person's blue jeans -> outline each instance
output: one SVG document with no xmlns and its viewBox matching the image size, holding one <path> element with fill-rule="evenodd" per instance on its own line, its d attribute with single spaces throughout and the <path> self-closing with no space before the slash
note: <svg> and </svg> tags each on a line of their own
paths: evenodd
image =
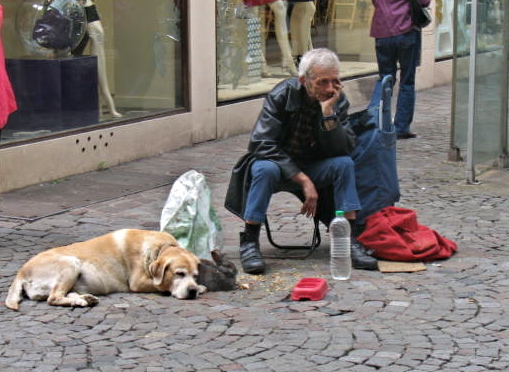
<svg viewBox="0 0 509 372">
<path fill-rule="evenodd" d="M 335 210 L 341 210 L 346 212 L 360 210 L 361 206 L 358 197 L 355 182 L 355 175 L 354 164 L 352 160 L 349 156 L 342 156 L 322 160 L 301 166 L 301 170 L 315 183 L 316 190 L 329 185 L 333 185 L 334 195 Z M 282 189 L 287 190 L 292 189 L 299 190 L 300 185 L 290 180 L 284 178 L 278 165 L 272 161 L 266 160 L 256 160 L 251 167 L 251 171 L 252 179 L 246 202 L 246 206 L 244 214 L 244 220 L 252 221 L 260 223 L 264 222 L 272 194 Z"/>
<path fill-rule="evenodd" d="M 421 33 L 417 30 L 412 30 L 405 34 L 384 38 L 377 38 L 375 41 L 376 54 L 380 78 L 377 82 L 371 99 L 370 106 L 379 105 L 381 90 L 381 81 L 384 75 L 392 75 L 395 83 L 398 63 L 400 67 L 400 75 L 399 90 L 395 115 L 394 122 L 395 129 L 398 134 L 410 133 L 410 125 L 413 119 L 415 104 L 415 81 L 416 69 L 420 62 L 421 40 Z"/>
</svg>

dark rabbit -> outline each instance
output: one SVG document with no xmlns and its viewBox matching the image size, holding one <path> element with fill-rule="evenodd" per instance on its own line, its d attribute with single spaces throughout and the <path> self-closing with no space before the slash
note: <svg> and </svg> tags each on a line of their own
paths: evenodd
<svg viewBox="0 0 509 372">
<path fill-rule="evenodd" d="M 214 262 L 206 259 L 200 259 L 199 269 L 199 273 L 197 282 L 207 287 L 207 291 L 226 291 L 235 289 L 236 283 L 237 268 L 232 262 L 227 260 L 224 254 L 214 249 L 211 253 Z"/>
</svg>

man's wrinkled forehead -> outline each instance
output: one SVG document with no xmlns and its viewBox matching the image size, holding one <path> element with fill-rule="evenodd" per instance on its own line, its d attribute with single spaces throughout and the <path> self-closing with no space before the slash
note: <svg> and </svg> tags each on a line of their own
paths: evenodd
<svg viewBox="0 0 509 372">
<path fill-rule="evenodd" d="M 317 79 L 326 78 L 328 79 L 335 78 L 339 79 L 339 69 L 338 69 L 334 67 L 325 67 L 315 66 L 308 71 L 307 76 L 308 78 L 313 79 Z"/>
</svg>

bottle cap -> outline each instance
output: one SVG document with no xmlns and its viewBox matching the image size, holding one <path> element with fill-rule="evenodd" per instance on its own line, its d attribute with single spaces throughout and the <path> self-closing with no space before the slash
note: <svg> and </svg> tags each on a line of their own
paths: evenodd
<svg viewBox="0 0 509 372">
<path fill-rule="evenodd" d="M 344 212 L 339 210 L 335 212 L 335 216 L 337 217 L 341 217 L 344 216 Z"/>
</svg>

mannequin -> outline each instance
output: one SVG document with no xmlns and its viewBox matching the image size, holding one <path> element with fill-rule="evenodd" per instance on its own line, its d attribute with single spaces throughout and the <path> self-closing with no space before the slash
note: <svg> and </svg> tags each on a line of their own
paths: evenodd
<svg viewBox="0 0 509 372">
<path fill-rule="evenodd" d="M 123 117 L 115 108 L 115 104 L 111 95 L 108 85 L 106 70 L 106 66 L 104 44 L 104 30 L 97 11 L 96 6 L 93 0 L 85 0 L 84 5 L 88 24 L 87 25 L 87 32 L 88 38 L 84 40 L 84 44 L 90 39 L 90 46 L 91 54 L 97 56 L 98 70 L 98 80 L 100 92 L 112 117 Z M 83 49 L 84 45 L 76 47 L 78 49 Z"/>
<path fill-rule="evenodd" d="M 292 54 L 288 34 L 288 29 L 286 23 L 286 17 L 287 11 L 286 4 L 281 0 L 244 0 L 245 5 L 249 7 L 253 6 L 268 5 L 274 14 L 274 18 L 276 37 L 281 52 L 282 60 L 282 65 L 283 71 L 288 72 L 292 75 L 297 75 L 297 70 L 293 62 Z M 264 65 L 262 68 L 262 76 L 270 76 L 267 70 L 266 61 L 264 56 Z"/>
<path fill-rule="evenodd" d="M 289 40 L 288 34 L 288 30 L 286 22 L 287 8 L 285 3 L 281 0 L 277 0 L 269 4 L 270 9 L 274 12 L 274 18 L 276 37 L 282 56 L 282 66 L 283 70 L 287 71 L 292 75 L 297 75 L 297 71 L 295 66 L 293 62 L 292 53 Z"/>
<path fill-rule="evenodd" d="M 290 18 L 290 22 L 292 53 L 297 66 L 300 61 L 300 57 L 307 51 L 313 48 L 311 36 L 311 27 L 316 8 L 313 0 L 289 0 L 293 5 Z"/>
</svg>

